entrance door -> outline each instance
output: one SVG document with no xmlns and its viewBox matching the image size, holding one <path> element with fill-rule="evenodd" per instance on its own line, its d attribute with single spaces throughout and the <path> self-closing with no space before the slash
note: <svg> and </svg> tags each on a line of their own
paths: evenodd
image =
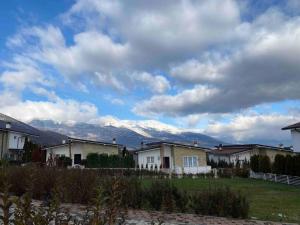
<svg viewBox="0 0 300 225">
<path fill-rule="evenodd" d="M 81 164 L 81 154 L 74 154 L 74 164 Z"/>
<path fill-rule="evenodd" d="M 163 157 L 163 160 L 164 164 L 163 162 L 164 168 L 169 169 L 170 167 L 170 158 L 168 157 Z"/>
</svg>

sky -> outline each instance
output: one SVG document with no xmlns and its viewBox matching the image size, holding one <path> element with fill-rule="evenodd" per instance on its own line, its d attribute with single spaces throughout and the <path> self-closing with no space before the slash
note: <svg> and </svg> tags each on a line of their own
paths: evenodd
<svg viewBox="0 0 300 225">
<path fill-rule="evenodd" d="M 152 124 L 161 129 L 167 128 L 197 131 L 233 143 L 291 144 L 289 131 L 281 131 L 281 127 L 298 122 L 300 118 L 300 0 L 222 0 L 149 1 L 143 0 L 63 0 L 57 1 L 19 0 L 1 1 L 0 15 L 0 112 L 11 116 L 26 122 L 37 119 L 68 123 L 83 122 L 98 124 Z"/>
</svg>

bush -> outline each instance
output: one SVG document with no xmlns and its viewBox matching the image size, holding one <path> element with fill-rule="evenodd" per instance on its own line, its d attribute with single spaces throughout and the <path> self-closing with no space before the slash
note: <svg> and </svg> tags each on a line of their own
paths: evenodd
<svg viewBox="0 0 300 225">
<path fill-rule="evenodd" d="M 270 158 L 266 155 L 264 156 L 259 156 L 259 171 L 265 173 L 270 173 L 271 171 L 271 165 Z"/>
<path fill-rule="evenodd" d="M 236 168 L 232 171 L 234 171 L 234 175 L 238 177 L 244 178 L 248 178 L 249 176 L 249 169 L 247 168 L 241 167 L 243 168 Z"/>
<path fill-rule="evenodd" d="M 251 155 L 250 162 L 250 166 L 251 170 L 255 172 L 259 172 L 259 155 L 253 155 L 252 157 Z"/>
<path fill-rule="evenodd" d="M 191 197 L 191 207 L 195 213 L 204 215 L 208 215 L 228 217 L 229 216 L 235 218 L 247 218 L 249 210 L 249 204 L 245 197 L 238 193 L 234 192 L 228 188 L 217 188 L 215 189 L 209 189 L 205 191 L 198 193 Z"/>
<path fill-rule="evenodd" d="M 175 211 L 178 210 L 182 212 L 186 211 L 188 202 L 188 197 L 186 193 L 185 192 L 181 192 L 174 186 L 168 181 L 164 180 L 158 180 L 152 182 L 149 188 L 145 190 L 145 196 L 150 208 L 156 210 L 163 210 L 169 212 Z"/>
<path fill-rule="evenodd" d="M 132 155 L 126 154 L 124 156 L 114 155 L 101 154 L 93 153 L 89 153 L 87 157 L 87 161 L 86 163 L 87 167 L 92 168 L 133 168 L 135 167 L 135 163 Z"/>
<path fill-rule="evenodd" d="M 275 157 L 273 165 L 273 173 L 280 174 L 285 174 L 286 170 L 286 160 L 285 156 L 279 154 L 278 153 Z"/>
</svg>

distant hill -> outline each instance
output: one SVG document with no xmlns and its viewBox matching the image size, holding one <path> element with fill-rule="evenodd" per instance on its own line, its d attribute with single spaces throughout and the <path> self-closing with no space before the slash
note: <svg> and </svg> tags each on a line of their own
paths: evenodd
<svg viewBox="0 0 300 225">
<path fill-rule="evenodd" d="M 224 142 L 203 134 L 194 132 L 182 132 L 178 130 L 172 129 L 170 127 L 162 128 L 158 128 L 155 123 L 151 123 L 151 121 L 141 124 L 133 124 L 121 125 L 117 124 L 107 125 L 106 124 L 102 125 L 83 123 L 77 123 L 71 124 L 59 123 L 49 120 L 34 120 L 29 124 L 41 130 L 41 133 L 39 138 L 34 141 L 46 146 L 57 144 L 62 142 L 62 140 L 66 140 L 67 136 L 108 142 L 112 142 L 112 138 L 116 138 L 118 144 L 125 145 L 130 148 L 138 148 L 141 142 L 147 142 L 163 140 L 191 144 L 196 140 L 200 146 L 207 147 L 211 147 Z"/>
</svg>

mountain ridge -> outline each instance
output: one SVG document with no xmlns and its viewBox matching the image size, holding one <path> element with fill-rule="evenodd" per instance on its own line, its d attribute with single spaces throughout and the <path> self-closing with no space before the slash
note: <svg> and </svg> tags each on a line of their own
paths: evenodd
<svg viewBox="0 0 300 225">
<path fill-rule="evenodd" d="M 117 126 L 115 125 L 104 124 L 76 123 L 68 124 L 55 122 L 51 120 L 32 120 L 29 124 L 41 130 L 41 136 L 37 139 L 35 141 L 40 144 L 46 146 L 52 145 L 60 143 L 68 137 L 72 137 L 95 140 L 108 142 L 112 142 L 113 138 L 116 138 L 118 144 L 121 144 L 133 149 L 139 148 L 141 142 L 166 141 L 176 142 L 188 144 L 192 144 L 196 141 L 199 146 L 210 147 L 217 145 L 223 142 L 212 137 L 197 132 L 187 131 L 181 131 L 175 127 L 169 126 L 170 129 L 163 130 L 165 128 L 158 129 L 156 128 L 157 124 L 153 126 L 144 124 L 140 127 L 137 123 L 133 124 L 133 127 L 121 125 Z"/>
</svg>

